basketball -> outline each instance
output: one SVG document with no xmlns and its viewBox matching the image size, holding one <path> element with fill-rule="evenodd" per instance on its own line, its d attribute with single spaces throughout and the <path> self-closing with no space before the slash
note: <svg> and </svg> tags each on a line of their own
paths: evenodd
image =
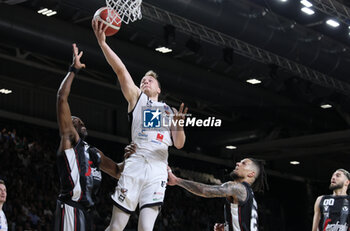
<svg viewBox="0 0 350 231">
<path fill-rule="evenodd" d="M 94 19 L 97 19 L 99 23 L 101 22 L 108 26 L 108 27 L 105 32 L 106 37 L 107 36 L 111 36 L 117 33 L 119 30 L 121 26 L 121 20 L 118 13 L 112 9 L 110 9 L 111 17 L 108 17 L 108 7 L 102 7 L 96 11 L 94 15 Z"/>
</svg>

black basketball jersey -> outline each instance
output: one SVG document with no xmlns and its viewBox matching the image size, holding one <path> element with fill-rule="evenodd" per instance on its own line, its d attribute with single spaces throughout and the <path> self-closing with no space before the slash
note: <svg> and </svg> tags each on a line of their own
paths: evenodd
<svg viewBox="0 0 350 231">
<path fill-rule="evenodd" d="M 349 227 L 349 206 L 350 196 L 344 196 L 324 195 L 321 200 L 320 205 L 321 217 L 319 225 L 319 231 L 348 231 Z"/>
<path fill-rule="evenodd" d="M 240 202 L 237 204 L 232 203 L 228 198 L 225 206 L 225 230 L 232 231 L 258 231 L 258 215 L 257 211 L 258 207 L 255 199 L 253 191 L 249 184 L 245 182 L 241 183 L 244 185 L 247 191 L 247 198 L 244 202 Z"/>
<path fill-rule="evenodd" d="M 75 207 L 89 208 L 94 205 L 92 195 L 98 188 L 102 179 L 101 174 L 98 168 L 101 160 L 101 157 L 96 148 L 90 147 L 87 143 L 80 139 L 75 147 L 65 150 L 58 154 L 57 161 L 58 171 L 61 185 L 59 197 L 59 200 Z"/>
</svg>

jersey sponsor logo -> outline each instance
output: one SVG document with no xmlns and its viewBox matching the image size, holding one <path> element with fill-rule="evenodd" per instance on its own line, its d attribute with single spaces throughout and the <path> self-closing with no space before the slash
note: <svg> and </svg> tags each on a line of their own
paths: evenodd
<svg viewBox="0 0 350 231">
<path fill-rule="evenodd" d="M 158 195 L 163 196 L 165 194 L 162 192 L 154 192 L 154 195 Z"/>
<path fill-rule="evenodd" d="M 146 128 L 160 128 L 161 126 L 161 116 L 162 112 L 158 109 L 160 108 L 155 109 L 151 109 L 147 108 L 149 109 L 144 109 L 143 114 L 143 127 Z"/>
<path fill-rule="evenodd" d="M 122 202 L 125 200 L 127 192 L 128 192 L 128 189 L 124 188 L 121 188 L 120 190 L 121 194 L 119 195 L 118 200 Z"/>
<path fill-rule="evenodd" d="M 159 141 L 163 141 L 164 135 L 159 133 L 157 133 L 157 135 L 156 139 Z"/>
<path fill-rule="evenodd" d="M 331 224 L 327 223 L 328 220 L 331 221 L 329 220 L 331 219 L 327 219 L 325 226 L 324 231 L 347 231 L 348 229 L 348 225 L 347 223 L 343 224 L 339 224 L 339 220 L 336 224 Z"/>
<path fill-rule="evenodd" d="M 163 143 L 160 142 L 155 140 L 151 140 L 151 142 L 159 145 Z"/>
<path fill-rule="evenodd" d="M 165 187 L 167 182 L 165 181 L 161 181 L 161 187 Z"/>
</svg>

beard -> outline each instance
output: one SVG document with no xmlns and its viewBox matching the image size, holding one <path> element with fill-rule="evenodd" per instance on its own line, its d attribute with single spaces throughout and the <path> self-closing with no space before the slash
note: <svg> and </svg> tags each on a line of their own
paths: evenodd
<svg viewBox="0 0 350 231">
<path fill-rule="evenodd" d="M 88 136 L 88 132 L 86 130 L 83 132 L 81 131 L 78 133 L 81 139 L 84 140 L 86 140 L 84 139 Z"/>
<path fill-rule="evenodd" d="M 330 184 L 329 189 L 333 191 L 334 190 L 340 189 L 343 188 L 344 184 L 345 183 L 341 183 L 334 185 Z"/>
<path fill-rule="evenodd" d="M 232 180 L 235 180 L 243 178 L 244 177 L 239 176 L 238 174 L 234 172 L 234 169 L 229 175 Z"/>
</svg>

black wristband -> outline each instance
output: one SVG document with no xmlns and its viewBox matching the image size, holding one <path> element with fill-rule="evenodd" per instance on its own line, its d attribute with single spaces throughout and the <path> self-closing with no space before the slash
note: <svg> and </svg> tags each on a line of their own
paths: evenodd
<svg viewBox="0 0 350 231">
<path fill-rule="evenodd" d="M 78 74 L 78 73 L 80 69 L 76 69 L 73 65 L 69 67 L 69 72 L 74 72 L 72 73 Z"/>
</svg>

